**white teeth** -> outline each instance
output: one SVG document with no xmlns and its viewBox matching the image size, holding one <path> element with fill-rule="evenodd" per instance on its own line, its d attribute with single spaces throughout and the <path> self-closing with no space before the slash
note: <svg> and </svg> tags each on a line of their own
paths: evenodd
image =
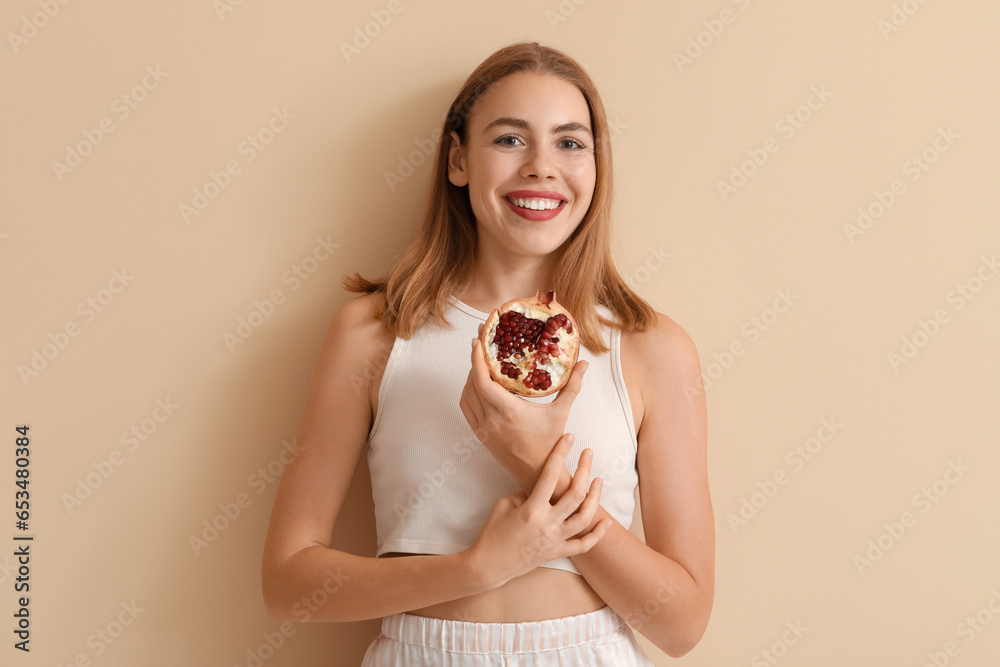
<svg viewBox="0 0 1000 667">
<path fill-rule="evenodd" d="M 518 207 L 536 210 L 551 210 L 559 207 L 563 202 L 559 200 L 544 198 L 531 198 L 527 199 L 517 198 L 510 198 L 508 199 Z"/>
</svg>

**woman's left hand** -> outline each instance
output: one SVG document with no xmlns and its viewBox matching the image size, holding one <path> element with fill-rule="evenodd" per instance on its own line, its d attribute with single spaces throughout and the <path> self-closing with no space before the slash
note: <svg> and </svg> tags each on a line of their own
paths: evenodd
<svg viewBox="0 0 1000 667">
<path fill-rule="evenodd" d="M 577 361 L 569 381 L 559 392 L 555 400 L 546 404 L 539 404 L 524 400 L 501 386 L 491 378 L 480 340 L 476 338 L 472 342 L 471 368 L 460 398 L 460 408 L 476 435 L 498 462 L 508 470 L 526 493 L 530 493 L 549 455 L 564 432 L 571 406 L 582 387 L 584 373 L 589 365 L 588 361 Z M 561 481 L 569 477 L 568 470 Z"/>
</svg>

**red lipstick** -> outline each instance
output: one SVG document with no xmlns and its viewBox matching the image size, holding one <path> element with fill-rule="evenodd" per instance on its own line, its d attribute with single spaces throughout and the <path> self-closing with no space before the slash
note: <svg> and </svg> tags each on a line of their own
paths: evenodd
<svg viewBox="0 0 1000 667">
<path fill-rule="evenodd" d="M 566 197 L 557 192 L 549 191 L 518 190 L 510 192 L 503 196 L 505 203 L 517 214 L 527 219 L 535 221 L 543 221 L 551 219 L 558 215 L 564 207 L 567 201 Z M 546 210 L 539 210 L 519 207 L 512 202 L 511 199 L 529 199 L 532 198 L 538 198 L 556 200 L 561 203 L 555 208 Z"/>
</svg>

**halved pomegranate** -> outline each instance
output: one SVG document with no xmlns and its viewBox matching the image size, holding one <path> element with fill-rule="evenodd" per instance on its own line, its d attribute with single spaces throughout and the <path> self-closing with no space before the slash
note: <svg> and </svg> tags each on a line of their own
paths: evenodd
<svg viewBox="0 0 1000 667">
<path fill-rule="evenodd" d="M 567 383 L 578 358 L 580 341 L 578 328 L 571 315 L 556 299 L 553 290 L 543 294 L 540 290 L 536 296 L 516 299 L 507 302 L 491 313 L 482 330 L 481 339 L 492 378 L 506 388 L 522 396 L 546 396 L 559 390 Z"/>
</svg>

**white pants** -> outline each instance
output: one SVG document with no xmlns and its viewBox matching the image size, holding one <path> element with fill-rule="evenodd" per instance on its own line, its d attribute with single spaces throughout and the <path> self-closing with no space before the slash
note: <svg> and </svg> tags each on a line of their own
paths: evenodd
<svg viewBox="0 0 1000 667">
<path fill-rule="evenodd" d="M 402 613 L 383 618 L 381 633 L 368 648 L 360 667 L 653 667 L 630 628 L 608 605 L 599 610 L 579 615 L 533 622 L 509 623 L 479 623 L 438 619 Z"/>
</svg>

